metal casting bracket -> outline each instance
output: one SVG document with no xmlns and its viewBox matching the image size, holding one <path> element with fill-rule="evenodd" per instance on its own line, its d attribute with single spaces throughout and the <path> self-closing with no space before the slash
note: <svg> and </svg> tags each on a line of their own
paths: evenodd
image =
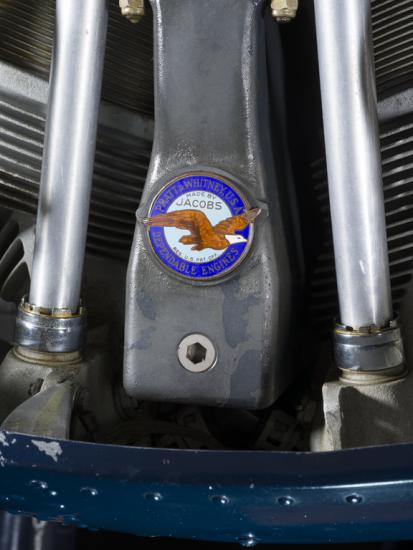
<svg viewBox="0 0 413 550">
<path fill-rule="evenodd" d="M 328 381 L 323 385 L 322 392 L 323 398 L 322 405 L 324 411 L 320 411 L 319 426 L 314 428 L 311 439 L 311 448 L 315 452 L 377 445 L 394 444 L 401 442 L 409 442 L 413 440 L 412 392 L 413 376 L 411 371 L 404 377 L 396 376 L 394 380 L 385 381 L 378 372 L 376 381 L 352 384 L 338 378 L 335 370 L 330 373 Z"/>
<path fill-rule="evenodd" d="M 298 286 L 292 263 L 297 257 L 297 234 L 292 223 L 291 181 L 283 121 L 282 66 L 277 27 L 272 20 L 269 7 L 264 1 L 230 0 L 153 0 L 155 56 L 155 134 L 151 163 L 139 211 L 146 215 L 154 197 L 173 179 L 190 173 L 211 174 L 230 182 L 248 198 L 252 207 L 264 202 L 268 207 L 268 217 L 258 218 L 250 252 L 232 273 L 213 283 L 193 283 L 167 271 L 151 249 L 146 228 L 141 222 L 137 224 L 128 271 L 125 334 L 124 385 L 129 394 L 140 399 L 236 407 L 257 408 L 269 406 L 283 390 L 294 375 L 294 369 L 286 354 L 291 331 L 293 288 Z M 201 374 L 187 371 L 179 363 L 177 349 L 184 337 L 195 334 L 204 335 L 214 344 L 218 358 L 214 367 Z M 273 41 L 272 48 L 266 48 L 270 34 Z M 272 24 L 265 29 L 266 19 Z M 276 136 L 271 134 L 272 122 Z"/>
<path fill-rule="evenodd" d="M 70 427 L 73 407 L 74 405 L 77 387 L 74 381 L 65 381 L 65 382 L 51 386 L 25 401 L 18 407 L 6 418 L 2 424 L 2 429 L 9 431 L 13 431 L 35 435 L 68 439 L 70 434 Z"/>
</svg>

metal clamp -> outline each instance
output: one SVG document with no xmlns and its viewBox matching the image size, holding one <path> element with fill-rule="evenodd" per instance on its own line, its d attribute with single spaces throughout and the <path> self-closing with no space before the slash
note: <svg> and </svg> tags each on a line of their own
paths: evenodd
<svg viewBox="0 0 413 550">
<path fill-rule="evenodd" d="M 397 370 L 404 371 L 405 358 L 402 339 L 400 329 L 396 320 L 390 323 L 389 328 L 378 329 L 378 328 L 354 331 L 347 328 L 341 325 L 336 326 L 334 338 L 334 353 L 336 366 L 343 371 L 348 371 L 364 373 L 370 373 L 388 371 L 394 372 Z"/>
<path fill-rule="evenodd" d="M 23 300 L 18 309 L 16 318 L 15 339 L 15 343 L 20 346 L 27 347 L 38 351 L 56 353 L 68 353 L 80 350 L 83 346 L 86 324 L 86 312 L 84 308 L 80 308 L 75 314 L 67 310 L 39 311 L 34 307 L 24 301 Z"/>
</svg>

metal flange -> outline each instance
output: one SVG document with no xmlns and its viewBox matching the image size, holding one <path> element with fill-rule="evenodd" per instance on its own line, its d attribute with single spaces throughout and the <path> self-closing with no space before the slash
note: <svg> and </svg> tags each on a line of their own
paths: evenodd
<svg viewBox="0 0 413 550">
<path fill-rule="evenodd" d="M 82 307 L 76 312 L 72 312 L 68 310 L 41 310 L 29 304 L 23 300 L 18 309 L 16 318 L 15 339 L 15 343 L 20 346 L 29 348 L 37 351 L 55 353 L 68 353 L 78 351 L 83 347 L 86 325 L 86 310 Z"/>
<path fill-rule="evenodd" d="M 393 320 L 387 328 L 379 329 L 375 327 L 368 329 L 355 331 L 341 325 L 337 325 L 334 334 L 334 353 L 336 366 L 344 372 L 359 373 L 384 373 L 384 371 L 394 373 L 397 371 L 403 372 L 405 369 L 405 356 L 400 328 L 396 320 Z"/>
</svg>

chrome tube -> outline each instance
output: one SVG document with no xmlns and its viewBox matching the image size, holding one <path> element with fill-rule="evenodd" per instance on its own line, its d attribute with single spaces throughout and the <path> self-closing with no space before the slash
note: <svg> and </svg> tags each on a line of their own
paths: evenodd
<svg viewBox="0 0 413 550">
<path fill-rule="evenodd" d="M 316 24 L 329 189 L 341 324 L 354 329 L 374 325 L 380 328 L 386 326 L 393 317 L 391 296 L 379 140 L 371 27 L 370 0 L 315 0 Z"/>
<path fill-rule="evenodd" d="M 56 25 L 52 68 L 51 72 L 47 118 L 36 230 L 36 239 L 29 301 L 32 306 L 48 310 L 65 309 L 77 312 L 80 302 L 80 293 L 88 219 L 99 105 L 100 98 L 108 15 L 106 0 L 56 0 Z"/>
</svg>

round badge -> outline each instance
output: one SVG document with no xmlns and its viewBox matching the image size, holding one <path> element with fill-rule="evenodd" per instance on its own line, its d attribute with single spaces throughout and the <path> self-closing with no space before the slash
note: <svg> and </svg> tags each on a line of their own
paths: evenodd
<svg viewBox="0 0 413 550">
<path fill-rule="evenodd" d="M 164 266 L 181 276 L 193 280 L 206 281 L 221 277 L 231 271 L 243 260 L 249 249 L 253 236 L 253 223 L 262 210 L 258 208 L 250 208 L 245 198 L 233 185 L 219 177 L 201 174 L 190 174 L 174 180 L 165 186 L 154 200 L 148 216 L 143 222 L 148 227 L 149 237 L 153 250 Z"/>
</svg>

